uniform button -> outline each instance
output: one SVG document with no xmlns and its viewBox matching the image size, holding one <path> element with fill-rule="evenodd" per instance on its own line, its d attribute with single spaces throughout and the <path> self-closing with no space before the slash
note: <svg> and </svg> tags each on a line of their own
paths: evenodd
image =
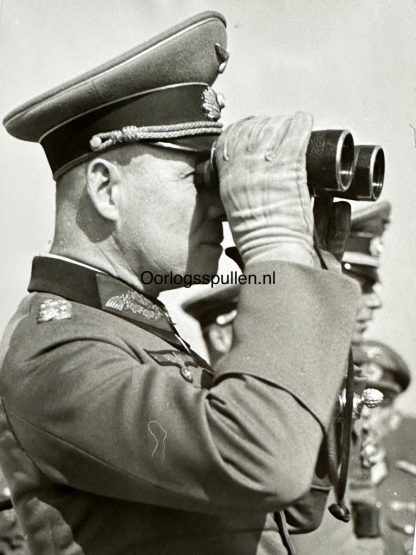
<svg viewBox="0 0 416 555">
<path fill-rule="evenodd" d="M 193 375 L 191 371 L 186 367 L 182 367 L 180 370 L 180 372 L 183 378 L 190 383 L 194 382 L 193 381 Z"/>
</svg>

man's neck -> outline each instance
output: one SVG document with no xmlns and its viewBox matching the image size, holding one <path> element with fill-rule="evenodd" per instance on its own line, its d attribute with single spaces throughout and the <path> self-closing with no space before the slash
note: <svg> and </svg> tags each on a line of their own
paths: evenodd
<svg viewBox="0 0 416 555">
<path fill-rule="evenodd" d="M 127 283 L 137 290 L 141 291 L 151 296 L 157 297 L 157 292 L 150 292 L 146 291 L 139 279 L 130 269 L 124 260 L 119 256 L 111 255 L 100 249 L 92 249 L 87 253 L 80 249 L 79 251 L 68 248 L 64 248 L 54 245 L 52 245 L 49 255 L 66 259 L 73 262 L 93 269 L 102 272 L 106 273 Z"/>
</svg>

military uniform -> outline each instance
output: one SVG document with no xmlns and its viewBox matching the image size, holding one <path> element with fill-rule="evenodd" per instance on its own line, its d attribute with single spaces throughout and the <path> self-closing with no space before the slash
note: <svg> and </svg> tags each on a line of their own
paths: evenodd
<svg viewBox="0 0 416 555">
<path fill-rule="evenodd" d="M 378 270 L 380 263 L 380 256 L 383 250 L 383 235 L 390 221 L 391 207 L 389 201 L 382 201 L 357 211 L 352 217 L 351 232 L 342 261 L 344 273 L 357 280 L 361 287 L 363 298 L 362 308 L 357 314 L 357 324 L 362 326 L 353 337 L 353 351 L 354 361 L 357 367 L 356 375 L 358 388 L 362 391 L 366 387 L 374 387 L 378 389 L 360 370 L 360 359 L 358 352 L 367 324 L 371 323 L 374 310 L 380 308 L 381 304 L 374 289 L 379 280 Z M 372 437 L 368 430 L 367 420 L 365 416 L 357 422 L 353 433 L 350 472 L 350 491 L 354 529 L 361 551 L 365 553 L 382 553 L 384 548 L 380 528 L 380 509 L 375 488 L 371 476 L 371 462 L 365 454 L 375 449 Z"/>
<path fill-rule="evenodd" d="M 15 511 L 11 508 L 6 509 L 5 507 L 9 504 L 10 496 L 10 490 L 4 476 L 0 473 L 0 502 L 2 506 L 0 514 L 0 555 L 28 555 L 29 553 L 24 537 L 24 534 L 16 515 Z"/>
<path fill-rule="evenodd" d="M 331 417 L 334 401 L 343 376 L 358 295 L 355 283 L 343 276 L 288 262 L 258 262 L 249 269 L 259 275 L 275 271 L 277 286 L 243 286 L 234 327 L 235 341 L 232 350 L 212 370 L 179 336 L 164 306 L 127 283 L 96 268 L 57 256 L 35 257 L 29 289 L 5 333 L 2 345 L 0 435 L 0 461 L 10 485 L 13 503 L 24 527 L 33 555 L 124 554 L 274 555 L 292 553 L 283 511 L 309 490 L 323 432 Z M 222 103 L 210 86 L 227 61 L 224 17 L 210 12 L 198 16 L 117 59 L 34 100 L 5 117 L 6 128 L 16 137 L 42 143 L 55 176 L 113 146 L 143 140 L 168 148 L 189 150 L 207 155 L 222 127 L 218 122 Z"/>
<path fill-rule="evenodd" d="M 410 372 L 407 365 L 400 355 L 388 346 L 376 340 L 366 340 L 356 350 L 356 358 L 364 372 L 370 385 L 378 388 L 384 393 L 384 401 L 382 406 L 369 416 L 369 426 L 377 445 L 376 461 L 371 468 L 372 481 L 375 487 L 380 513 L 380 528 L 385 547 L 385 554 L 410 555 L 413 551 L 416 511 L 416 451 L 414 447 L 415 427 L 415 418 L 401 415 L 393 406 L 397 396 L 407 389 L 410 383 Z"/>
<path fill-rule="evenodd" d="M 416 418 L 408 416 L 400 418 L 396 427 L 388 432 L 381 443 L 383 454 L 382 460 L 377 464 L 384 464 L 387 472 L 377 486 L 378 499 L 381 504 L 381 531 L 385 545 L 385 554 L 412 555 L 415 536 L 416 508 L 416 460 L 415 437 Z"/>
<path fill-rule="evenodd" d="M 11 487 L 13 502 L 27 532 L 33 553 L 239 553 L 287 553 L 271 512 L 285 508 L 306 491 L 312 478 L 314 456 L 321 438 L 320 426 L 326 427 L 344 368 L 337 360 L 346 357 L 349 337 L 345 330 L 352 326 L 355 289 L 344 278 L 288 264 L 275 264 L 283 288 L 243 287 L 235 329 L 238 344 L 213 372 L 178 337 L 162 305 L 108 275 L 52 258 L 35 259 L 29 297 L 23 301 L 7 333 L 2 374 L 1 462 Z M 304 355 L 296 354 L 301 343 L 307 360 L 313 361 L 307 369 L 303 365 Z M 262 314 L 254 331 L 248 314 Z M 280 312 L 279 326 L 274 316 Z"/>
</svg>

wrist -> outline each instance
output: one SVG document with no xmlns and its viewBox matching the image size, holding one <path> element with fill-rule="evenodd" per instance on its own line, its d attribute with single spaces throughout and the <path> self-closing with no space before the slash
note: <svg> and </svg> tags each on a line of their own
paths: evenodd
<svg viewBox="0 0 416 555">
<path fill-rule="evenodd" d="M 281 243 L 283 244 L 266 245 L 241 254 L 246 267 L 254 263 L 273 261 L 281 261 L 299 264 L 306 266 L 312 267 L 316 266 L 315 261 L 315 255 L 312 247 L 306 245 L 295 243 Z"/>
</svg>

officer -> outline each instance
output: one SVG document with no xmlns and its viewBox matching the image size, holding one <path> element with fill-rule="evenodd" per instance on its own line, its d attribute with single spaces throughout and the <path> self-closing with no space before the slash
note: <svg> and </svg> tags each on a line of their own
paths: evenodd
<svg viewBox="0 0 416 555">
<path fill-rule="evenodd" d="M 391 204 L 387 201 L 381 201 L 358 210 L 352 215 L 350 233 L 342 260 L 343 272 L 357 281 L 360 286 L 362 293 L 353 336 L 353 344 L 359 344 L 362 340 L 370 322 L 373 318 L 373 313 L 382 306 L 376 285 L 380 282 L 378 271 L 380 260 L 380 256 L 383 251 L 383 235 L 390 220 Z"/>
<path fill-rule="evenodd" d="M 0 460 L 11 489 L 13 501 L 34 555 L 49 553 L 114 555 L 123 553 L 168 554 L 283 554 L 291 552 L 283 511 L 310 488 L 319 449 L 344 372 L 358 298 L 357 285 L 347 277 L 319 269 L 312 246 L 313 221 L 306 181 L 305 153 L 311 130 L 311 117 L 300 113 L 293 117 L 249 118 L 236 123 L 221 134 L 219 118 L 223 104 L 210 86 L 227 62 L 225 20 L 219 13 L 207 12 L 191 19 L 114 60 L 40 96 L 13 111 L 4 120 L 7 130 L 17 138 L 42 143 L 57 184 L 57 208 L 55 234 L 50 255 L 34 258 L 28 296 L 22 301 L 3 338 L 1 375 Z M 231 351 L 212 370 L 178 334 L 165 308 L 156 298 L 159 292 L 176 285 L 164 276 L 215 273 L 221 251 L 223 209 L 248 272 L 259 275 L 275 270 L 278 286 L 242 286 Z M 197 161 L 208 156 L 215 140 L 221 199 L 215 191 L 195 187 L 193 175 Z"/>
<path fill-rule="evenodd" d="M 380 257 L 383 250 L 383 235 L 390 221 L 391 206 L 388 201 L 382 201 L 357 211 L 352 218 L 351 231 L 343 258 L 343 271 L 359 283 L 362 295 L 353 336 L 353 347 L 354 361 L 357 367 L 357 384 L 361 383 L 361 390 L 365 387 L 374 387 L 360 368 L 361 361 L 357 355 L 368 327 L 373 318 L 374 311 L 381 308 L 381 301 L 377 288 L 380 282 L 378 271 L 380 264 Z M 350 492 L 354 530 L 358 540 L 360 551 L 366 553 L 381 553 L 384 548 L 384 542 L 381 536 L 379 506 L 377 499 L 377 493 L 372 482 L 371 469 L 374 454 L 377 450 L 373 436 L 368 430 L 369 411 L 364 411 L 363 417 L 356 423 L 353 433 L 350 473 Z"/>
<path fill-rule="evenodd" d="M 384 400 L 382 405 L 368 414 L 368 426 L 371 433 L 375 435 L 377 449 L 373 456 L 375 464 L 371 467 L 371 476 L 376 487 L 380 510 L 380 526 L 385 548 L 385 554 L 409 555 L 413 553 L 416 513 L 416 466 L 415 431 L 416 422 L 414 417 L 403 415 L 396 406 L 396 398 L 409 387 L 410 381 L 410 372 L 406 363 L 400 355 L 390 347 L 381 342 L 373 340 L 367 340 L 355 349 L 354 355 L 371 386 L 376 387 L 384 393 Z"/>
</svg>

